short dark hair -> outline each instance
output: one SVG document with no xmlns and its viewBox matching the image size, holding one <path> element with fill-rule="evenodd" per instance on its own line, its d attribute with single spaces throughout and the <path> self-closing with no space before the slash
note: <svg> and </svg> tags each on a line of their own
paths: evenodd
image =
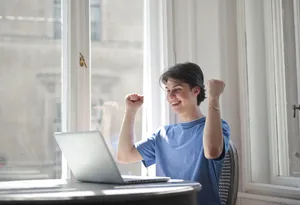
<svg viewBox="0 0 300 205">
<path fill-rule="evenodd" d="M 191 88 L 198 86 L 200 87 L 200 92 L 198 96 L 197 97 L 197 105 L 200 105 L 202 101 L 203 102 L 206 97 L 205 95 L 205 91 L 204 78 L 203 73 L 199 65 L 196 64 L 191 62 L 188 62 L 184 63 L 179 63 L 169 68 L 161 75 L 160 80 L 159 78 L 160 83 L 166 84 L 169 78 L 171 78 L 177 80 L 181 82 L 187 83 L 190 87 Z"/>
</svg>

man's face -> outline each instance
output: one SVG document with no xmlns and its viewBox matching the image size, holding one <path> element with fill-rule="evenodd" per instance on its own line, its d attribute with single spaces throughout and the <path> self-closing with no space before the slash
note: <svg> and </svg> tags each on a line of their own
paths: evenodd
<svg viewBox="0 0 300 205">
<path fill-rule="evenodd" d="M 198 95 L 200 91 L 199 87 L 195 87 L 191 89 L 189 85 L 186 83 L 173 79 L 169 78 L 166 84 L 167 100 L 170 104 L 175 113 L 179 113 L 183 112 L 190 107 L 193 106 L 197 105 L 197 95 Z"/>
</svg>

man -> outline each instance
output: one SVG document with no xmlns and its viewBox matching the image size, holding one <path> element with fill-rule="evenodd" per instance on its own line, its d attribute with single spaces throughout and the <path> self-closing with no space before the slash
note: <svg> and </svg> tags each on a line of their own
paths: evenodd
<svg viewBox="0 0 300 205">
<path fill-rule="evenodd" d="M 200 67 L 196 64 L 189 62 L 175 65 L 162 74 L 160 80 L 165 86 L 167 94 L 167 100 L 174 111 L 178 115 L 180 122 L 176 124 L 168 125 L 161 127 L 147 139 L 134 144 L 134 121 L 137 110 L 143 103 L 144 97 L 138 94 L 131 94 L 126 97 L 126 109 L 120 135 L 117 158 L 122 163 L 131 163 L 141 161 L 147 167 L 155 163 L 157 176 L 167 176 L 176 179 L 180 179 L 196 181 L 202 185 L 202 189 L 199 194 L 199 200 L 200 204 L 218 205 L 221 204 L 218 188 L 218 183 L 225 155 L 229 147 L 229 142 L 230 130 L 228 125 L 225 121 L 221 119 L 220 112 L 219 98 L 223 92 L 225 85 L 223 81 L 219 80 L 209 80 L 207 84 L 207 91 L 205 90 L 203 73 Z M 199 107 L 206 97 L 204 92 L 207 92 L 208 108 L 207 116 L 203 115 Z"/>
</svg>

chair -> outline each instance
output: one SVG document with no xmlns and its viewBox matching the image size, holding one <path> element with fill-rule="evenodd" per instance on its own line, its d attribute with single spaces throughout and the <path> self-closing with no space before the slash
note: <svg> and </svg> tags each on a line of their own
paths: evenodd
<svg viewBox="0 0 300 205">
<path fill-rule="evenodd" d="M 222 205 L 235 205 L 236 203 L 238 189 L 239 179 L 239 178 L 238 155 L 235 147 L 232 141 L 230 141 L 230 144 L 228 152 L 226 154 L 223 165 L 220 178 L 219 181 L 219 192 L 221 200 Z"/>
</svg>

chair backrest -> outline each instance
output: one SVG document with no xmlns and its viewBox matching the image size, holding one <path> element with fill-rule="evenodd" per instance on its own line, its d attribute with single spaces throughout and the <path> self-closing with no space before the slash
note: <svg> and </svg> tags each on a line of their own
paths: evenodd
<svg viewBox="0 0 300 205">
<path fill-rule="evenodd" d="M 230 144 L 228 152 L 226 154 L 223 165 L 221 175 L 219 181 L 219 192 L 221 199 L 222 205 L 235 205 L 236 203 L 238 189 L 239 179 L 239 175 L 238 156 L 237 151 L 232 141 L 230 141 Z"/>
</svg>

